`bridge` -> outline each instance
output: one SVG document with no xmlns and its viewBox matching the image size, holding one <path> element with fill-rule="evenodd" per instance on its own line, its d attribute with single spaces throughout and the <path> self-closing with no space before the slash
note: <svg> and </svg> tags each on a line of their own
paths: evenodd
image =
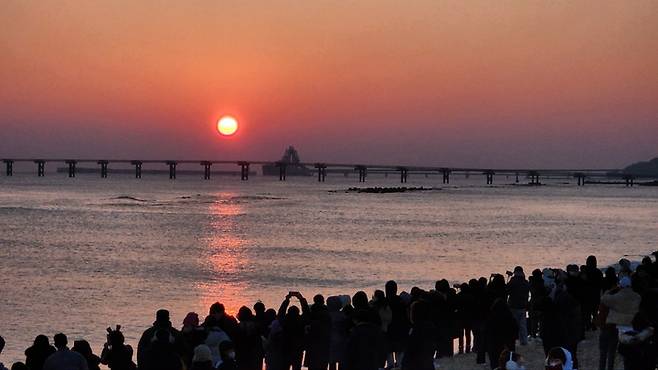
<svg viewBox="0 0 658 370">
<path fill-rule="evenodd" d="M 625 173 L 619 169 L 565 169 L 509 168 L 481 168 L 418 166 L 371 164 L 360 164 L 309 162 L 295 164 L 295 166 L 302 166 L 312 168 L 317 177 L 319 182 L 324 182 L 328 173 L 358 173 L 359 182 L 365 182 L 369 173 L 385 174 L 394 173 L 399 174 L 400 182 L 406 184 L 409 174 L 418 174 L 426 176 L 430 174 L 441 174 L 443 184 L 449 184 L 451 175 L 481 175 L 485 177 L 487 186 L 493 184 L 495 175 L 512 176 L 518 184 L 521 177 L 527 177 L 532 185 L 541 185 L 540 177 L 560 177 L 577 179 L 578 186 L 584 186 L 587 180 L 609 178 L 611 173 L 624 181 L 626 186 L 631 187 L 635 184 L 635 176 Z M 169 179 L 176 179 L 176 169 L 179 164 L 196 164 L 203 166 L 204 172 L 203 179 L 210 179 L 212 165 L 236 165 L 240 167 L 241 180 L 247 181 L 249 177 L 249 170 L 251 165 L 267 165 L 279 167 L 279 181 L 286 181 L 287 167 L 291 164 L 281 161 L 217 160 L 172 160 L 82 159 L 65 158 L 55 159 L 33 158 L 6 158 L 2 160 L 6 168 L 6 176 L 13 176 L 13 164 L 20 162 L 27 162 L 36 164 L 37 176 L 45 176 L 45 163 L 62 163 L 68 165 L 68 177 L 76 177 L 76 165 L 84 163 L 89 163 L 99 166 L 101 178 L 107 178 L 110 164 L 126 164 L 134 166 L 135 178 L 142 178 L 142 164 L 160 164 L 169 167 Z"/>
</svg>

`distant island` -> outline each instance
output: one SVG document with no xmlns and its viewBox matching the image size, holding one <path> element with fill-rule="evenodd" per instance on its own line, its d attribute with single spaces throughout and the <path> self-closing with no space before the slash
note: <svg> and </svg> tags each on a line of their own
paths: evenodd
<svg viewBox="0 0 658 370">
<path fill-rule="evenodd" d="M 649 161 L 645 161 L 634 163 L 628 166 L 623 169 L 623 173 L 631 175 L 638 177 L 649 177 L 653 178 L 658 177 L 658 157 L 654 158 Z"/>
</svg>

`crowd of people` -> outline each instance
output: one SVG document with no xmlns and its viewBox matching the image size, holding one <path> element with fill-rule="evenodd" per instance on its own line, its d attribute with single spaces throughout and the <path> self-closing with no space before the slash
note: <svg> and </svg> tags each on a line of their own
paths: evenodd
<svg viewBox="0 0 658 370">
<path fill-rule="evenodd" d="M 386 282 L 383 290 L 375 290 L 370 298 L 362 290 L 351 296 L 314 296 L 310 302 L 299 292 L 290 291 L 276 311 L 258 302 L 251 308 L 242 306 L 234 317 L 218 302 L 211 305 L 207 316 L 202 321 L 197 313 L 191 312 L 186 315 L 179 330 L 172 324 L 168 310 L 157 310 L 155 321 L 142 335 L 134 355 L 132 346 L 126 344 L 120 326 L 107 329 L 107 340 L 98 357 L 87 341 L 76 340 L 70 350 L 65 334 L 55 334 L 53 347 L 46 336 L 40 334 L 25 352 L 26 361 L 14 363 L 10 370 L 95 370 L 101 363 L 113 370 L 263 370 L 300 370 L 303 366 L 311 370 L 370 370 L 399 368 L 403 370 L 434 370 L 437 359 L 475 351 L 476 364 L 488 363 L 491 369 L 508 370 L 524 369 L 523 359 L 515 347 L 541 342 L 546 356 L 545 370 L 578 370 L 578 345 L 587 331 L 598 330 L 600 357 L 598 366 L 600 370 L 612 370 L 619 352 L 626 370 L 654 370 L 656 366 L 657 341 L 654 329 L 658 323 L 658 262 L 646 256 L 635 269 L 627 259 L 620 260 L 619 267 L 600 271 L 595 256 L 589 256 L 583 266 L 569 265 L 564 269 L 534 270 L 527 279 L 522 267 L 518 266 L 505 275 L 495 274 L 452 286 L 445 280 L 439 280 L 430 291 L 415 286 L 408 292 L 399 292 L 395 281 Z M 0 338 L 0 353 L 5 340 Z"/>
</svg>

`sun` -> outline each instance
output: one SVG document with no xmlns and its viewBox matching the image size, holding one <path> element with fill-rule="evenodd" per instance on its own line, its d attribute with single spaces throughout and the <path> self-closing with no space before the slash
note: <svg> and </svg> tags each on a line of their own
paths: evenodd
<svg viewBox="0 0 658 370">
<path fill-rule="evenodd" d="M 230 136 L 235 134 L 238 129 L 238 121 L 234 117 L 226 115 L 220 118 L 217 123 L 217 129 L 220 134 L 226 136 Z"/>
</svg>

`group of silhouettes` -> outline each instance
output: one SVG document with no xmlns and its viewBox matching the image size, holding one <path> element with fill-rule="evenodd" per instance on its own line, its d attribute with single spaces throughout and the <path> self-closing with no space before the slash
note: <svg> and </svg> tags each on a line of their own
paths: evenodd
<svg viewBox="0 0 658 370">
<path fill-rule="evenodd" d="M 658 321 L 658 262 L 646 257 L 635 269 L 627 259 L 620 260 L 619 266 L 601 272 L 593 255 L 582 266 L 570 265 L 563 269 L 534 270 L 528 279 L 520 265 L 505 275 L 494 274 L 451 287 L 447 280 L 437 281 L 432 291 L 414 287 L 408 292 L 399 292 L 395 281 L 387 281 L 384 290 L 375 290 L 371 297 L 361 290 L 352 296 L 314 296 L 311 303 L 298 292 L 289 292 L 277 311 L 258 301 L 252 309 L 242 306 L 235 317 L 227 313 L 221 302 L 212 304 L 203 322 L 194 311 L 187 314 L 180 329 L 173 327 L 168 310 L 157 310 L 155 323 L 142 334 L 134 359 L 132 346 L 126 344 L 120 326 L 107 329 L 107 340 L 99 356 L 94 354 L 89 343 L 83 340 L 75 341 L 70 350 L 65 334 L 54 335 L 54 348 L 46 336 L 39 335 L 25 352 L 26 362 L 13 363 L 12 370 L 96 370 L 101 363 L 113 370 L 263 370 L 299 370 L 303 366 L 311 370 L 371 370 L 399 368 L 403 370 L 434 370 L 439 358 L 474 352 L 476 364 L 485 364 L 488 356 L 490 369 L 511 370 L 524 369 L 522 356 L 516 352 L 516 346 L 541 341 L 546 356 L 545 370 L 578 370 L 577 346 L 588 330 L 599 330 L 600 370 L 613 370 L 616 354 L 621 353 L 625 370 L 654 370 L 656 366 L 656 336 L 654 329 Z M 5 342 L 0 336 L 0 353 Z"/>
</svg>

